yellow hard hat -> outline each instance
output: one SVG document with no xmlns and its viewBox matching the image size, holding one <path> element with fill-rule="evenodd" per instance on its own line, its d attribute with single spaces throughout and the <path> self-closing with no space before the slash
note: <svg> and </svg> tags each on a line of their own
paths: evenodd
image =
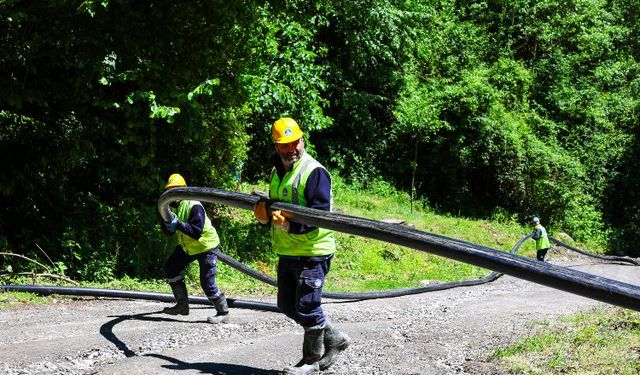
<svg viewBox="0 0 640 375">
<path fill-rule="evenodd" d="M 169 178 L 165 187 L 165 189 L 172 187 L 180 187 L 187 186 L 185 180 L 180 174 L 174 173 Z"/>
<path fill-rule="evenodd" d="M 296 121 L 291 118 L 283 117 L 276 121 L 275 121 L 272 127 L 272 139 L 274 143 L 279 143 L 281 144 L 293 142 L 299 139 L 303 136 L 303 132 L 300 129 Z"/>
</svg>

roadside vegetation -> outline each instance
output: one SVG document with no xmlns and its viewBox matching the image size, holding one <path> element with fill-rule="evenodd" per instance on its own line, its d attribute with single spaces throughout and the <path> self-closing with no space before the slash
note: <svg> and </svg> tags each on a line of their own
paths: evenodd
<svg viewBox="0 0 640 375">
<path fill-rule="evenodd" d="M 18 305 L 31 304 L 35 305 L 38 304 L 48 304 L 52 303 L 52 298 L 38 295 L 33 293 L 13 292 L 0 292 L 0 308 L 4 308 Z"/>
<path fill-rule="evenodd" d="M 490 271 L 426 253 L 380 241 L 336 232 L 339 250 L 332 265 L 327 290 L 334 291 L 364 291 L 416 286 L 422 281 L 453 281 L 484 276 Z M 408 195 L 398 191 L 382 181 L 372 184 L 370 188 L 345 184 L 340 177 L 335 177 L 334 206 L 337 212 L 376 220 L 395 219 L 425 231 L 478 243 L 498 249 L 508 251 L 529 229 L 514 222 L 504 223 L 458 218 L 436 213 L 424 202 L 414 202 L 413 209 Z M 270 249 L 268 230 L 259 226 L 250 211 L 217 206 L 210 211 L 222 240 L 221 248 L 224 252 L 262 272 L 275 278 L 277 258 Z M 275 289 L 239 272 L 224 264 L 219 264 L 218 283 L 231 295 L 274 294 Z M 170 292 L 161 274 L 162 268 L 148 271 L 157 276 L 143 279 L 126 275 L 105 282 L 83 281 L 82 286 L 114 288 L 119 289 Z M 63 280 L 38 277 L 37 269 L 51 270 L 45 263 L 24 261 L 32 271 L 23 276 L 7 272 L 2 276 L 4 283 L 20 281 L 31 284 L 35 278 L 41 283 L 67 285 Z M 186 273 L 192 294 L 201 293 L 198 283 L 198 267 L 194 262 Z M 253 189 L 265 190 L 267 185 L 241 184 L 238 190 L 249 194 Z M 172 250 L 161 244 L 156 251 L 156 256 L 163 261 Z M 533 244 L 525 243 L 520 254 L 533 256 Z M 62 275 L 67 270 L 57 270 Z"/>
<path fill-rule="evenodd" d="M 421 286 L 426 283 L 455 281 L 481 278 L 491 271 L 446 258 L 377 240 L 336 232 L 338 248 L 328 279 L 326 290 L 336 292 L 359 292 Z M 343 214 L 378 220 L 393 219 L 427 232 L 476 243 L 509 252 L 520 238 L 531 231 L 530 227 L 517 222 L 515 217 L 500 217 L 493 220 L 482 220 L 452 216 L 446 213 L 438 213 L 425 201 L 412 201 L 407 194 L 396 190 L 389 184 L 381 180 L 375 181 L 367 186 L 347 184 L 337 175 L 334 179 L 334 210 Z M 259 226 L 250 211 L 218 206 L 209 206 L 210 213 L 222 239 L 221 249 L 238 260 L 274 278 L 276 273 L 277 258 L 270 248 L 268 229 Z M 228 295 L 245 297 L 275 294 L 275 288 L 258 281 L 220 262 L 217 282 Z M 147 271 L 155 277 L 142 278 L 126 275 L 101 282 L 82 280 L 82 286 L 146 291 L 171 292 L 163 278 L 161 265 Z M 1 276 L 3 283 L 32 283 L 70 285 L 61 279 L 68 270 L 57 268 L 60 277 L 55 279 L 38 277 L 37 269 L 47 267 L 42 263 L 33 263 L 25 261 L 21 268 L 31 270 L 25 275 L 6 273 Z M 185 275 L 191 294 L 201 295 L 197 264 L 193 263 L 187 270 Z M 172 251 L 162 242 L 156 250 L 154 257 L 163 262 Z M 533 241 L 526 241 L 520 249 L 518 255 L 535 257 Z M 266 183 L 260 184 L 240 184 L 237 191 L 248 193 L 255 189 L 266 190 Z M 590 245 L 576 244 L 587 249 Z M 590 249 L 599 252 L 603 249 Z"/>
<path fill-rule="evenodd" d="M 417 217 L 407 216 L 407 222 L 426 229 L 472 239 L 490 231 L 494 221 L 523 223 L 539 215 L 550 231 L 562 230 L 579 242 L 596 242 L 610 254 L 636 256 L 640 221 L 638 116 L 640 105 L 639 18 L 637 0 L 596 1 L 522 0 L 493 1 L 409 0 L 255 2 L 251 1 L 163 2 L 69 0 L 50 2 L 1 1 L 3 44 L 0 81 L 0 147 L 5 168 L 0 169 L 0 248 L 41 261 L 43 249 L 68 278 L 102 283 L 125 277 L 152 279 L 162 260 L 156 253 L 164 241 L 157 229 L 157 199 L 170 173 L 182 173 L 189 185 L 235 189 L 238 178 L 254 184 L 265 179 L 271 152 L 270 125 L 282 115 L 299 120 L 310 152 L 333 173 L 355 188 L 385 192 L 385 183 L 413 196 Z M 351 210 L 366 214 L 380 202 L 354 195 Z M 249 232 L 227 220 L 227 242 Z M 238 255 L 269 264 L 269 254 L 250 256 L 248 247 Z M 451 225 L 468 217 L 472 231 Z M 22 260 L 3 261 L 0 270 L 9 263 L 17 273 Z M 436 213 L 448 218 L 439 223 L 428 216 Z M 251 251 L 266 248 L 257 242 Z"/>
<path fill-rule="evenodd" d="M 494 353 L 494 359 L 511 372 L 518 374 L 601 374 L 635 375 L 640 373 L 640 313 L 616 307 L 601 307 L 590 311 L 566 317 L 561 317 L 556 321 L 546 321 L 534 323 L 532 327 L 532 335 L 508 347 L 497 349 Z"/>
</svg>

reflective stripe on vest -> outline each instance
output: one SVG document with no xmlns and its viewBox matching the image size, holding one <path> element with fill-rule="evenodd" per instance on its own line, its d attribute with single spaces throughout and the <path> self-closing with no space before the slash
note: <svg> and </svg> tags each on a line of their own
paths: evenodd
<svg viewBox="0 0 640 375">
<path fill-rule="evenodd" d="M 273 248 L 276 254 L 282 255 L 299 256 L 320 256 L 334 253 L 336 249 L 333 231 L 322 228 L 317 228 L 307 233 L 301 234 L 297 234 L 287 233 L 272 226 L 271 231 Z M 275 171 L 272 171 L 269 194 L 270 198 L 278 201 L 295 204 L 303 206 L 308 206 L 304 194 L 307 181 L 310 174 L 315 168 L 325 168 L 313 158 L 309 154 L 305 153 L 294 165 L 291 171 L 285 173 L 281 180 Z"/>
<path fill-rule="evenodd" d="M 180 231 L 176 231 L 177 241 L 185 252 L 190 255 L 200 254 L 218 246 L 220 242 L 216 229 L 212 225 L 205 211 L 204 217 L 205 221 L 202 233 L 200 238 L 196 240 Z M 175 213 L 180 221 L 187 222 L 190 216 L 191 210 L 193 206 L 198 205 L 203 206 L 199 201 L 182 200 L 179 206 Z"/>
</svg>

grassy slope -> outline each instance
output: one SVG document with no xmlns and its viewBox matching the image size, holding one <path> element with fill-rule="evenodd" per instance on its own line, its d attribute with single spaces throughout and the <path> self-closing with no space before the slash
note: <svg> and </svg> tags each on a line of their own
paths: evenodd
<svg viewBox="0 0 640 375">
<path fill-rule="evenodd" d="M 412 249 L 375 240 L 342 233 L 336 233 L 338 248 L 327 280 L 326 291 L 353 292 L 392 289 L 417 286 L 428 279 L 442 282 L 481 278 L 492 271 Z M 415 203 L 412 210 L 408 195 L 393 190 L 389 185 L 378 183 L 368 190 L 343 184 L 338 178 L 334 186 L 334 212 L 376 220 L 391 219 L 400 219 L 420 230 L 480 244 L 508 252 L 530 229 L 513 222 L 501 223 L 436 214 L 428 207 Z M 221 288 L 231 295 L 260 294 L 274 294 L 276 289 L 254 280 L 222 264 L 218 278 Z M 277 257 L 269 253 L 266 258 L 259 261 L 248 261 L 249 265 L 275 278 Z M 255 222 L 250 211 L 234 210 L 227 215 L 233 215 L 234 220 L 249 223 Z M 521 248 L 519 255 L 534 257 L 533 241 L 527 241 Z M 266 186 L 254 186 L 244 185 L 239 190 L 249 192 L 254 188 L 265 190 Z M 197 282 L 195 263 L 190 273 Z M 268 231 L 262 231 L 263 236 L 268 236 Z"/>
<path fill-rule="evenodd" d="M 328 288 L 339 290 L 360 290 L 387 289 L 416 286 L 422 280 L 453 281 L 483 277 L 491 271 L 449 259 L 376 240 L 355 237 L 338 233 L 338 242 L 339 246 L 334 269 L 335 273 Z M 334 202 L 336 211 L 350 215 L 363 217 L 376 220 L 393 219 L 402 220 L 420 230 L 480 244 L 500 250 L 509 251 L 528 230 L 514 223 L 504 224 L 439 215 L 418 202 L 414 202 L 412 210 L 410 199 L 406 194 L 396 192 L 384 183 L 376 183 L 368 191 L 344 185 L 338 181 Z M 533 254 L 533 243 L 526 243 L 520 254 L 527 256 Z"/>
</svg>

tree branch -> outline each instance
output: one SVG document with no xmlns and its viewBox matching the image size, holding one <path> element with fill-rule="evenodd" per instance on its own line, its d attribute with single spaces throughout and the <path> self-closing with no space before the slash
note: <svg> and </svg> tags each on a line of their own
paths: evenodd
<svg viewBox="0 0 640 375">
<path fill-rule="evenodd" d="M 50 272 L 50 268 L 35 260 L 22 255 L 8 252 L 0 252 L 0 255 L 13 256 L 21 258 L 31 262 L 40 266 L 46 270 L 46 271 Z"/>
<path fill-rule="evenodd" d="M 48 273 L 42 273 L 24 272 L 20 272 L 18 273 L 4 273 L 0 274 L 0 276 L 4 277 L 10 275 L 30 275 L 36 277 L 46 277 L 63 280 L 67 282 L 71 283 L 75 285 L 80 285 L 80 283 L 66 277 Z"/>
</svg>

